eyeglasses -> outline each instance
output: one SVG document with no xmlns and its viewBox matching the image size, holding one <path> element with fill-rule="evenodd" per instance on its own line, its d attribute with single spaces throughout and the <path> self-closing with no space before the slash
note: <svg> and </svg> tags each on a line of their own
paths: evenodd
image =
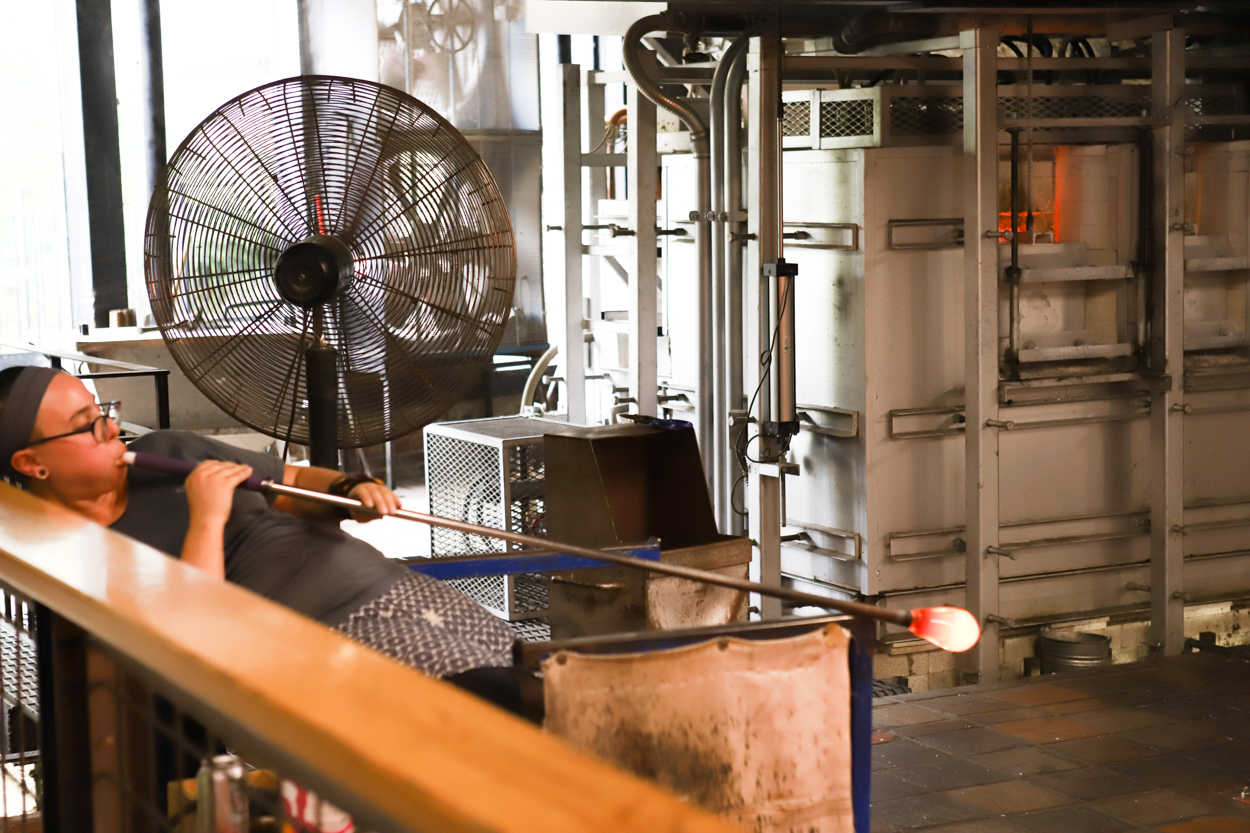
<svg viewBox="0 0 1250 833">
<path fill-rule="evenodd" d="M 109 438 L 109 430 L 108 421 L 118 422 L 122 403 L 118 400 L 109 402 L 99 403 L 100 415 L 84 426 L 69 432 L 37 440 L 28 444 L 25 448 L 33 447 L 41 444 L 76 435 L 90 433 L 98 444 L 106 442 Z"/>
</svg>

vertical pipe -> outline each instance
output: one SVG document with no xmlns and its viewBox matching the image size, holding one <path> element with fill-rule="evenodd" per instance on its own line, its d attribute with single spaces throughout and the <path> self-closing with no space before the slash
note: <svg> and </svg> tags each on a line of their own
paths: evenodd
<svg viewBox="0 0 1250 833">
<path fill-rule="evenodd" d="M 750 119 L 752 139 L 756 148 L 757 184 L 750 207 L 757 236 L 758 322 L 757 341 L 761 379 L 757 430 L 776 413 L 776 350 L 770 351 L 777 286 L 765 276 L 764 264 L 776 263 L 780 256 L 782 215 L 781 192 L 780 92 L 782 45 L 779 33 L 758 38 L 758 69 L 754 70 L 752 105 Z M 760 583 L 780 586 L 780 531 L 783 524 L 781 501 L 781 474 L 775 463 L 780 454 L 775 438 L 760 436 L 759 458 L 771 465 L 756 465 L 752 474 L 751 530 L 759 551 L 758 571 Z M 761 598 L 759 603 L 762 619 L 774 619 L 782 617 L 780 600 Z"/>
<path fill-rule="evenodd" d="M 712 184 L 711 209 L 716 218 L 713 226 L 712 257 L 713 368 L 713 403 L 712 438 L 715 478 L 713 497 L 720 531 L 728 533 L 732 525 L 733 512 L 731 491 L 736 467 L 730 464 L 728 415 L 731 405 L 730 389 L 731 311 L 729 282 L 736 279 L 726 270 L 730 254 L 727 231 L 733 214 L 737 213 L 737 204 L 726 202 L 727 186 L 732 176 L 730 166 L 726 164 L 726 152 L 729 145 L 727 132 L 737 134 L 740 126 L 740 107 L 734 106 L 735 121 L 727 122 L 728 96 L 740 96 L 742 72 L 737 73 L 737 86 L 729 83 L 733 68 L 739 66 L 749 46 L 751 32 L 737 38 L 723 54 L 715 72 L 711 92 L 710 152 Z M 740 171 L 740 154 L 736 170 Z M 735 151 L 740 148 L 735 140 Z"/>
<path fill-rule="evenodd" d="M 996 621 L 999 611 L 999 559 L 987 551 L 999 544 L 999 429 L 992 425 L 998 422 L 999 345 L 998 324 L 998 172 L 996 62 L 999 33 L 991 28 L 960 32 L 963 61 L 965 189 L 965 397 L 966 419 L 965 443 L 966 549 L 966 606 L 982 622 L 983 634 L 979 643 L 967 653 L 974 681 L 994 681 L 999 675 L 999 639 Z"/>
<path fill-rule="evenodd" d="M 682 31 L 696 34 L 701 23 L 699 19 L 666 13 L 643 18 L 632 24 L 623 39 L 622 54 L 624 65 L 636 88 L 646 99 L 678 116 L 690 131 L 692 148 L 697 170 L 697 210 L 692 218 L 695 223 L 695 244 L 698 255 L 698 334 L 699 351 L 697 394 L 697 426 L 701 455 L 709 484 L 713 483 L 715 475 L 709 454 L 711 447 L 712 392 L 711 341 L 711 243 L 709 223 L 710 199 L 709 141 L 705 123 L 693 108 L 666 95 L 642 63 L 641 37 L 653 31 Z M 654 253 L 654 190 L 642 192 L 631 189 L 631 206 L 650 203 L 652 222 L 635 226 L 640 254 L 645 238 L 649 238 Z M 650 391 L 639 391 L 638 406 L 641 413 L 655 413 L 656 392 L 654 384 Z M 631 107 L 630 134 L 636 136 L 633 112 Z M 654 352 L 654 323 L 650 332 Z M 650 409 L 644 408 L 644 396 L 650 404 Z"/>
<path fill-rule="evenodd" d="M 159 0 L 144 0 L 139 4 L 146 51 L 147 101 L 147 180 L 150 191 L 160 180 L 167 158 L 165 110 L 163 73 L 163 50 Z"/>
<path fill-rule="evenodd" d="M 122 203 L 121 167 L 110 0 L 77 0 L 78 45 L 92 273 L 95 327 L 108 327 L 108 311 L 128 307 L 128 300 Z"/>
<path fill-rule="evenodd" d="M 782 214 L 780 183 L 781 178 L 780 87 L 781 44 L 779 35 L 771 34 L 760 38 L 758 81 L 759 87 L 759 114 L 751 113 L 758 137 L 759 169 L 758 201 L 752 207 L 756 213 L 758 259 L 760 264 L 775 263 L 781 254 L 781 236 Z M 776 313 L 777 286 L 761 272 L 757 276 L 760 281 L 759 349 L 762 363 L 769 350 Z M 774 419 L 776 412 L 776 358 L 774 354 L 763 371 L 768 378 L 760 397 L 759 424 Z M 761 438 L 761 459 L 775 458 L 775 450 L 764 451 L 766 440 Z"/>
<path fill-rule="evenodd" d="M 572 64 L 571 35 L 557 35 L 557 59 L 559 64 L 564 65 Z M 301 0 L 301 2 L 307 2 L 307 0 Z"/>
<path fill-rule="evenodd" d="M 1185 33 L 1181 28 L 1156 32 L 1152 37 L 1152 85 L 1153 115 L 1159 125 L 1153 129 L 1154 194 L 1152 286 L 1153 303 L 1149 371 L 1161 378 L 1151 395 L 1151 619 L 1152 641 L 1167 655 L 1180 654 L 1184 644 L 1184 622 L 1183 579 L 1183 480 L 1184 274 L 1184 203 Z"/>
<path fill-rule="evenodd" d="M 629 286 L 629 379 L 630 395 L 635 401 L 638 414 L 656 415 L 658 406 L 657 357 L 658 283 L 656 248 L 657 188 L 656 107 L 636 84 L 630 84 L 627 93 L 628 123 L 628 155 L 627 185 L 629 196 L 629 226 L 635 230 L 633 241 L 634 254 Z M 653 53 L 646 53 L 640 60 L 654 61 Z"/>
<path fill-rule="evenodd" d="M 310 6 L 311 0 L 297 0 L 297 18 L 299 45 L 300 75 L 312 75 L 315 71 L 313 54 L 311 16 Z M 411 46 L 407 46 L 408 60 L 411 61 Z"/>
<path fill-rule="evenodd" d="M 584 424 L 587 418 L 585 372 L 584 311 L 584 290 L 582 236 L 583 214 L 581 116 L 581 67 L 575 64 L 563 63 L 558 67 L 561 99 L 562 132 L 563 200 L 562 230 L 564 249 L 564 339 L 565 345 L 564 376 L 566 383 L 568 420 L 575 425 Z"/>
<path fill-rule="evenodd" d="M 745 240 L 739 235 L 745 230 L 740 218 L 744 212 L 742 185 L 743 175 L 741 97 L 746 74 L 746 48 L 732 62 L 726 84 L 725 101 L 725 201 L 727 241 L 726 266 L 727 345 L 726 388 L 727 411 L 745 409 L 743 365 L 744 340 L 743 319 L 743 259 Z M 746 531 L 743 519 L 734 509 L 734 485 L 739 474 L 735 466 L 726 488 L 727 515 L 729 522 L 726 533 L 740 535 Z M 740 432 L 746 430 L 746 423 L 741 421 L 735 430 L 727 430 L 727 442 L 730 448 L 737 447 Z M 742 492 L 742 504 L 746 506 L 745 481 Z"/>
<path fill-rule="evenodd" d="M 1008 361 L 1018 362 L 1018 353 L 1020 342 L 1020 286 L 1021 270 L 1019 264 L 1019 233 L 1018 224 L 1020 137 L 1021 127 L 1012 127 L 1008 129 L 1011 139 L 1010 178 L 1010 231 L 1011 261 L 1005 275 L 1009 288 L 1010 297 L 1009 306 L 1009 334 Z"/>
</svg>

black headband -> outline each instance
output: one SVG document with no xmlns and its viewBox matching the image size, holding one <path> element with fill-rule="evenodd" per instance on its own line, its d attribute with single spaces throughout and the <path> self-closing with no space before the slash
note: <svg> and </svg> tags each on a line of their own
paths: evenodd
<svg viewBox="0 0 1250 833">
<path fill-rule="evenodd" d="M 27 478 L 13 469 L 11 459 L 14 454 L 29 444 L 41 402 L 50 383 L 62 371 L 52 368 L 28 366 L 19 374 L 0 412 L 0 475 L 17 485 L 25 485 Z"/>
</svg>

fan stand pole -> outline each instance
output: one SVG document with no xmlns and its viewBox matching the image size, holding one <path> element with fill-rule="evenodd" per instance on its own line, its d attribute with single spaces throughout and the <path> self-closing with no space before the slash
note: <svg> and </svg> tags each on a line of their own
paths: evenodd
<svg viewBox="0 0 1250 833">
<path fill-rule="evenodd" d="M 337 397 L 338 390 L 337 351 L 323 344 L 307 348 L 305 353 L 307 389 L 309 413 L 310 460 L 312 466 L 338 470 L 339 466 L 338 452 Z"/>
</svg>

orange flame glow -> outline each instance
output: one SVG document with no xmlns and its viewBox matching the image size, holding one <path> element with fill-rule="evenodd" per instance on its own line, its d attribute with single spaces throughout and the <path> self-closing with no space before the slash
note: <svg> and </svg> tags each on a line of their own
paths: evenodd
<svg viewBox="0 0 1250 833">
<path fill-rule="evenodd" d="M 912 620 L 909 630 L 916 635 L 947 651 L 959 653 L 970 649 L 977 643 L 981 634 L 981 629 L 975 617 L 966 610 L 950 606 L 940 606 L 911 610 Z"/>
</svg>

